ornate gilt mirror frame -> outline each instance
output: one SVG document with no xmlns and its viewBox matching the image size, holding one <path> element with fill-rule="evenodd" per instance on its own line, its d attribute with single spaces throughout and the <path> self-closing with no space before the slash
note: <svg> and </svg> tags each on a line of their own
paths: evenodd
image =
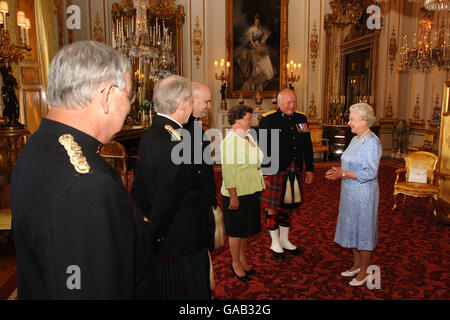
<svg viewBox="0 0 450 320">
<path fill-rule="evenodd" d="M 370 66 L 368 66 L 370 74 L 370 94 L 372 101 L 368 101 L 373 107 L 376 114 L 377 78 L 377 74 L 379 59 L 379 45 L 380 29 L 368 30 L 366 23 L 368 16 L 366 11 L 373 1 L 369 0 L 334 0 L 329 2 L 332 9 L 332 14 L 326 14 L 324 25 L 326 33 L 325 54 L 325 78 L 323 106 L 323 116 L 324 122 L 330 122 L 332 109 L 332 96 L 341 97 L 339 101 L 343 107 L 348 106 L 348 100 L 346 96 L 346 55 L 365 50 L 370 50 Z M 341 100 L 345 98 L 345 102 Z"/>
</svg>

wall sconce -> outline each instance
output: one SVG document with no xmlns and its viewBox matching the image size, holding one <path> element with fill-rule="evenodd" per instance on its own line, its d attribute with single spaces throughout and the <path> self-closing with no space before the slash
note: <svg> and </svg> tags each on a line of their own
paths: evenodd
<svg viewBox="0 0 450 320">
<path fill-rule="evenodd" d="M 27 53 L 32 50 L 29 46 L 29 38 L 28 31 L 31 27 L 30 19 L 27 19 L 23 11 L 17 11 L 17 24 L 20 29 L 20 40 L 18 44 L 11 43 L 11 39 L 8 27 L 7 19 L 7 15 L 9 11 L 8 4 L 6 1 L 0 1 L 0 65 L 4 65 L 8 66 L 13 63 L 17 63 L 24 58 Z"/>
<path fill-rule="evenodd" d="M 301 67 L 302 67 L 301 63 L 296 64 L 292 59 L 286 66 L 287 70 L 287 81 L 289 85 L 289 89 L 294 90 L 293 83 L 299 80 L 300 79 L 300 75 Z"/>
<path fill-rule="evenodd" d="M 230 62 L 226 61 L 226 63 L 224 59 L 221 59 L 220 64 L 218 61 L 214 61 L 214 64 L 216 69 L 215 76 L 216 80 L 220 81 L 222 82 L 221 89 L 221 110 L 227 110 L 227 104 L 225 95 L 226 95 L 227 80 L 229 75 Z"/>
</svg>

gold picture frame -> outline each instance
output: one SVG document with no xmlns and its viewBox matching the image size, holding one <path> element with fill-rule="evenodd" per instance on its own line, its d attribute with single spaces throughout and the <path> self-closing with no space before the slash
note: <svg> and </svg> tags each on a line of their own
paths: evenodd
<svg viewBox="0 0 450 320">
<path fill-rule="evenodd" d="M 230 68 L 228 74 L 226 97 L 235 99 L 240 97 L 247 98 L 255 98 L 258 92 L 262 98 L 270 98 L 281 90 L 287 87 L 286 70 L 289 43 L 288 38 L 288 6 L 289 0 L 226 0 L 226 60 L 230 62 Z M 259 26 L 259 37 L 254 30 Z M 251 36 L 258 41 L 250 42 Z M 259 68 L 253 68 L 256 63 L 260 64 Z"/>
</svg>

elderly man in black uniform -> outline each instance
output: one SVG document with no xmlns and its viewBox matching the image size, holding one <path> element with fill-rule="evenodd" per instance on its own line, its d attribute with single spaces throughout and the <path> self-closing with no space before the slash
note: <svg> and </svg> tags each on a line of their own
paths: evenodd
<svg viewBox="0 0 450 320">
<path fill-rule="evenodd" d="M 156 83 L 153 98 L 157 113 L 152 125 L 143 135 L 139 148 L 139 159 L 136 164 L 135 177 L 132 188 L 132 197 L 148 218 L 156 224 L 157 228 L 155 242 L 157 275 L 160 280 L 160 291 L 161 299 L 210 299 L 210 263 L 208 252 L 213 237 L 211 211 L 207 206 L 209 202 L 205 200 L 202 183 L 202 170 L 193 165 L 189 156 L 187 162 L 184 152 L 192 152 L 189 131 L 182 128 L 188 121 L 193 109 L 193 100 L 190 81 L 180 76 L 170 76 Z"/>
<path fill-rule="evenodd" d="M 269 230 L 272 241 L 270 249 L 275 257 L 279 259 L 285 259 L 284 252 L 286 252 L 296 255 L 302 254 L 301 250 L 289 241 L 290 216 L 292 209 L 296 207 L 295 203 L 289 205 L 285 205 L 283 200 L 286 183 L 286 178 L 290 172 L 299 177 L 303 169 L 304 161 L 306 165 L 306 176 L 305 183 L 310 184 L 313 180 L 313 156 L 312 145 L 306 116 L 303 113 L 296 111 L 297 105 L 297 98 L 295 92 L 289 89 L 283 89 L 278 96 L 278 109 L 264 114 L 259 123 L 259 129 L 275 130 L 279 131 L 279 141 L 272 141 L 269 139 L 267 144 L 262 144 L 261 146 L 266 158 L 278 157 L 279 166 L 276 174 L 265 176 L 266 184 L 269 183 L 270 187 L 265 189 L 261 197 L 261 207 L 266 208 L 266 223 Z M 279 143 L 279 155 L 273 154 L 273 150 L 277 149 L 272 147 L 274 143 Z M 264 167 L 269 167 L 271 163 L 262 165 Z M 299 188 L 301 191 L 301 178 Z"/>
<path fill-rule="evenodd" d="M 13 232 L 16 247 L 18 299 L 123 299 L 148 298 L 146 288 L 142 286 L 150 268 L 150 253 L 146 245 L 146 238 L 151 238 L 151 226 L 130 199 L 118 174 L 98 153 L 101 144 L 108 143 L 121 128 L 130 109 L 131 79 L 132 70 L 128 59 L 110 47 L 95 41 L 80 41 L 62 48 L 53 59 L 50 67 L 47 94 L 48 103 L 52 106 L 47 116 L 26 145 L 14 168 L 11 185 L 11 200 Z"/>
</svg>

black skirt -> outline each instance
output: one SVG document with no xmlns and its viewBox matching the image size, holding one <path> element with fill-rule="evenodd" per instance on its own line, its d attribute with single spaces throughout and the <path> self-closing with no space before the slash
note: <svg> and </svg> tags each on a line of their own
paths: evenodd
<svg viewBox="0 0 450 320">
<path fill-rule="evenodd" d="M 247 237 L 255 235 L 261 232 L 260 202 L 260 201 L 260 191 L 250 195 L 239 196 L 239 210 L 232 210 L 228 209 L 230 198 L 222 195 L 223 201 L 223 213 L 225 228 L 225 232 L 228 236 L 235 237 Z"/>
</svg>

